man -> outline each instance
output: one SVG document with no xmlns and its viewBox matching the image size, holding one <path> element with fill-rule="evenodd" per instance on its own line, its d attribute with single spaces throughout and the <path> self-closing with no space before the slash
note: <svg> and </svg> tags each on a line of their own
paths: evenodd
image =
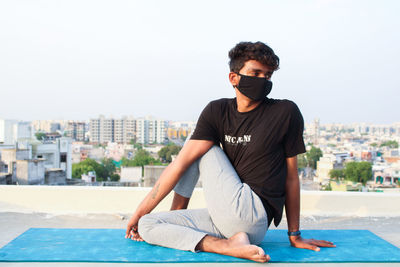
<svg viewBox="0 0 400 267">
<path fill-rule="evenodd" d="M 298 108 L 293 101 L 266 98 L 272 87 L 271 76 L 279 66 L 279 59 L 270 47 L 260 42 L 243 42 L 238 44 L 229 52 L 230 62 L 229 80 L 235 90 L 236 99 L 222 99 L 210 102 L 202 112 L 193 135 L 186 143 L 177 157 L 165 170 L 151 191 L 140 204 L 127 226 L 126 238 L 172 248 L 195 251 L 206 251 L 264 262 L 271 258 L 257 245 L 262 241 L 272 220 L 277 227 L 281 219 L 283 206 L 285 206 L 288 225 L 288 235 L 291 246 L 319 251 L 319 247 L 334 247 L 333 243 L 327 241 L 302 239 L 299 231 L 300 191 L 296 155 L 305 152 L 303 137 L 304 121 Z M 193 188 L 201 176 L 207 209 L 186 210 Z M 149 214 L 157 205 L 173 188 L 175 192 L 171 211 Z"/>
</svg>

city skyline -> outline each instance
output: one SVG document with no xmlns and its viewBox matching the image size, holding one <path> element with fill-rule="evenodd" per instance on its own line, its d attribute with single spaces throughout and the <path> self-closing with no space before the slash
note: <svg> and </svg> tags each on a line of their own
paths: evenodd
<svg viewBox="0 0 400 267">
<path fill-rule="evenodd" d="M 234 97 L 234 92 L 228 81 L 228 51 L 239 41 L 263 41 L 270 45 L 281 59 L 281 68 L 271 77 L 274 84 L 270 97 L 293 100 L 299 107 L 307 124 L 319 117 L 322 123 L 355 123 L 390 124 L 398 122 L 396 97 L 400 82 L 400 78 L 395 72 L 400 66 L 400 54 L 396 51 L 400 44 L 399 34 L 395 34 L 400 25 L 396 11 L 400 6 L 397 1 L 329 1 L 272 2 L 256 1 L 244 4 L 239 1 L 204 1 L 200 3 L 174 2 L 119 1 L 115 2 L 86 0 L 88 1 L 3 1 L 0 5 L 0 62 L 0 89 L 3 101 L 0 110 L 0 118 L 32 121 L 39 119 L 88 120 L 101 114 L 118 117 L 126 114 L 141 117 L 150 114 L 157 118 L 179 121 L 196 121 L 203 108 L 212 100 L 225 97 Z"/>
<path fill-rule="evenodd" d="M 134 119 L 141 119 L 148 118 L 166 121 L 167 122 L 187 122 L 196 123 L 198 119 L 192 120 L 176 120 L 163 117 L 158 117 L 151 115 L 146 115 L 138 117 L 136 116 L 123 114 L 119 116 L 99 114 L 96 116 L 94 116 L 88 119 L 79 119 L 60 118 L 50 119 L 42 118 L 29 120 L 18 118 L 8 118 L 0 117 L 0 120 L 6 120 L 22 122 L 30 122 L 49 121 L 60 122 L 58 121 L 67 122 L 84 122 L 89 124 L 91 120 L 99 117 L 103 117 L 107 119 L 121 119 L 125 118 Z M 400 125 L 400 120 L 385 123 L 381 123 L 377 122 L 377 123 L 361 121 L 351 121 L 346 123 L 344 122 L 327 122 L 323 120 L 319 117 L 315 117 L 309 121 L 304 121 L 304 124 L 306 125 L 314 124 L 315 120 L 319 120 L 321 126 L 328 125 L 339 125 L 350 126 L 355 124 L 378 125 Z"/>
</svg>

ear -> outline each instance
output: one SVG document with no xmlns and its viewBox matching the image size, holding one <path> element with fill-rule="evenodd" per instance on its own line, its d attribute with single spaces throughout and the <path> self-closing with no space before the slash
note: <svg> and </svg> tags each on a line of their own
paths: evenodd
<svg viewBox="0 0 400 267">
<path fill-rule="evenodd" d="M 240 79 L 239 75 L 235 74 L 237 73 L 231 72 L 229 74 L 229 80 L 233 87 L 236 87 L 239 83 Z"/>
</svg>

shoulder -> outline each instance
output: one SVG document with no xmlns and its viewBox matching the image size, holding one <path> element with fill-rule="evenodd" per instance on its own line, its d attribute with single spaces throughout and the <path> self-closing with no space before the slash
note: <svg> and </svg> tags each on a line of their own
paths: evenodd
<svg viewBox="0 0 400 267">
<path fill-rule="evenodd" d="M 301 114 L 300 110 L 298 106 L 294 101 L 286 99 L 268 99 L 267 103 L 268 103 L 276 109 L 277 111 L 278 112 L 282 114 L 289 114 L 287 115 L 296 114 Z"/>
<path fill-rule="evenodd" d="M 206 106 L 204 110 L 208 110 L 216 112 L 220 111 L 225 110 L 234 99 L 226 98 L 222 98 L 220 99 L 214 100 L 208 103 Z"/>
<path fill-rule="evenodd" d="M 229 98 L 223 98 L 215 100 L 214 100 L 208 103 L 210 104 L 207 104 L 215 107 L 219 106 L 223 106 L 227 105 L 233 101 L 235 99 Z"/>
<path fill-rule="evenodd" d="M 282 108 L 290 109 L 297 108 L 298 110 L 298 107 L 296 103 L 294 101 L 286 99 L 273 99 L 269 98 L 267 101 L 267 103 L 270 103 L 271 105 L 275 105 Z"/>
</svg>

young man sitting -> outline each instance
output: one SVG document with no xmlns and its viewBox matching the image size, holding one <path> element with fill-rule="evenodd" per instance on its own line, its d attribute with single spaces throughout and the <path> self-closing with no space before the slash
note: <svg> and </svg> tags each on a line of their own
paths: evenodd
<svg viewBox="0 0 400 267">
<path fill-rule="evenodd" d="M 297 106 L 293 101 L 273 99 L 267 97 L 272 87 L 271 76 L 279 66 L 279 59 L 270 47 L 263 43 L 242 42 L 238 44 L 229 52 L 230 62 L 229 80 L 235 90 L 236 98 L 215 100 L 209 103 L 202 112 L 192 136 L 185 144 L 175 160 L 166 168 L 151 191 L 137 208 L 127 226 L 126 237 L 138 241 L 145 241 L 152 244 L 183 250 L 211 252 L 238 257 L 260 262 L 267 262 L 271 258 L 257 245 L 262 241 L 273 218 L 275 226 L 280 223 L 284 205 L 286 210 L 289 240 L 292 246 L 318 251 L 320 247 L 334 247 L 332 242 L 302 238 L 299 229 L 300 199 L 300 188 L 297 167 L 297 154 L 305 152 L 303 137 L 304 121 Z M 201 176 L 207 209 L 186 210 L 195 185 Z M 171 211 L 149 214 L 173 188 L 175 192 Z"/>
</svg>

